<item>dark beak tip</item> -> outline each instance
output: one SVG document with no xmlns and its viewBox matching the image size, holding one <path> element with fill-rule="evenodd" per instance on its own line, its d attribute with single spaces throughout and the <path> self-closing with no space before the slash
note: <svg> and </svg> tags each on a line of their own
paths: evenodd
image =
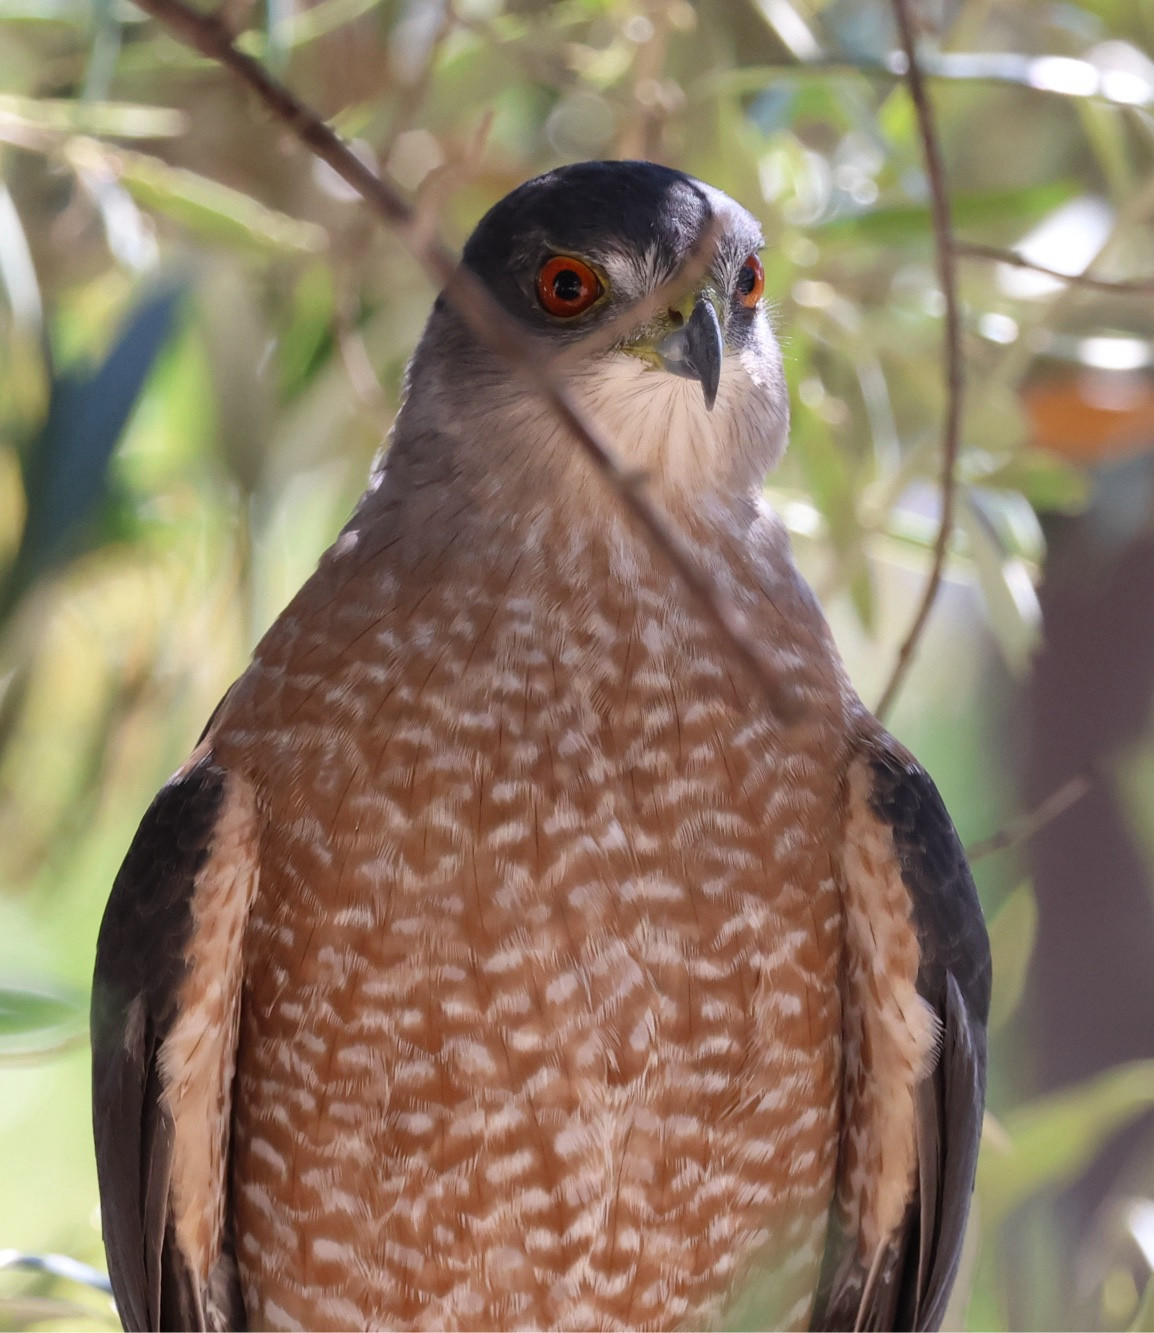
<svg viewBox="0 0 1154 1333">
<path fill-rule="evenodd" d="M 699 296 L 687 321 L 664 339 L 656 348 L 658 357 L 666 369 L 679 376 L 695 379 L 701 384 L 707 410 L 712 410 L 717 396 L 724 353 L 724 336 L 716 309 L 703 293 Z"/>
<path fill-rule="evenodd" d="M 690 362 L 702 385 L 707 410 L 712 410 L 716 400 L 724 351 L 723 335 L 715 308 L 706 297 L 701 296 L 697 301 L 685 329 Z"/>
</svg>

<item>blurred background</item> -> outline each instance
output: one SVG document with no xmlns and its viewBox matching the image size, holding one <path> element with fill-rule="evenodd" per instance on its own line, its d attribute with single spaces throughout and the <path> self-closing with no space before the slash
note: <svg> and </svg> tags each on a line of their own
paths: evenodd
<svg viewBox="0 0 1154 1333">
<path fill-rule="evenodd" d="M 251 648 L 347 516 L 397 405 L 401 374 L 435 293 L 400 244 L 228 76 L 183 48 L 123 0 L 0 0 L 0 1327 L 109 1327 L 110 1303 L 48 1254 L 103 1267 L 89 1126 L 86 1008 L 96 929 L 115 871 L 152 793 L 183 758 Z M 918 0 L 923 63 L 938 119 L 953 208 L 967 381 L 955 536 L 945 585 L 889 721 L 933 772 L 974 856 L 996 958 L 989 1109 L 974 1218 L 951 1320 L 968 1328 L 1154 1328 L 1154 0 Z M 793 448 L 769 484 L 867 703 L 879 699 L 923 586 L 941 503 L 942 315 L 925 169 L 888 0 L 568 0 L 561 4 L 360 0 L 223 0 L 228 21 L 255 53 L 386 171 L 459 246 L 482 211 L 521 179 L 564 160 L 639 155 L 679 166 L 729 191 L 764 220 L 767 285 L 786 356 L 794 413 Z M 1007 249 L 1059 275 L 1093 271 L 1096 287 L 997 261 Z"/>
</svg>

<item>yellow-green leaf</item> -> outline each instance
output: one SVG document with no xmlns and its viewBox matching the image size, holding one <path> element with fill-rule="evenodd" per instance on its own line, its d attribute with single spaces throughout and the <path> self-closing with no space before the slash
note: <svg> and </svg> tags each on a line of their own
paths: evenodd
<svg viewBox="0 0 1154 1333">
<path fill-rule="evenodd" d="M 126 149 L 111 149 L 93 140 L 80 138 L 70 141 L 64 152 L 75 166 L 102 165 L 114 171 L 122 184 L 142 206 L 161 212 L 206 237 L 232 245 L 246 245 L 266 252 L 313 253 L 326 249 L 328 241 L 325 229 L 270 208 L 244 193 L 186 169 L 174 167 L 153 156 Z"/>
</svg>

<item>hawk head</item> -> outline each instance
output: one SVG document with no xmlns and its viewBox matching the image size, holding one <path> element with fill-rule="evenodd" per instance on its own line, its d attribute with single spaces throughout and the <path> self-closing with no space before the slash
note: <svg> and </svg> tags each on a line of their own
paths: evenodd
<svg viewBox="0 0 1154 1333">
<path fill-rule="evenodd" d="M 488 287 L 507 311 L 535 338 L 568 381 L 579 405 L 600 426 L 621 462 L 644 473 L 667 502 L 699 504 L 711 495 L 749 494 L 781 456 L 788 428 L 788 404 L 779 349 L 762 298 L 764 279 L 758 251 L 764 243 L 756 218 L 720 191 L 674 170 L 647 162 L 605 161 L 566 166 L 527 181 L 485 214 L 465 247 L 463 261 Z M 398 422 L 455 438 L 457 474 L 467 475 L 479 449 L 489 478 L 504 460 L 526 477 L 549 465 L 571 468 L 575 451 L 560 427 L 508 362 L 481 347 L 444 299 L 438 302 L 411 368 L 409 405 L 419 401 L 422 419 Z"/>
</svg>

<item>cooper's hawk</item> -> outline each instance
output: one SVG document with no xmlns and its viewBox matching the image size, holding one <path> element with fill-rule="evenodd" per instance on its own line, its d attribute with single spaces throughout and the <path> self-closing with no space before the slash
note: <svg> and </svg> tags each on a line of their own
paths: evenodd
<svg viewBox="0 0 1154 1333">
<path fill-rule="evenodd" d="M 721 192 L 657 165 L 613 162 L 566 167 L 521 186 L 480 221 L 463 261 L 545 350 L 566 349 L 569 389 L 646 483 L 723 594 L 756 627 L 763 668 L 796 706 L 779 717 L 534 393 L 439 300 L 415 354 L 391 444 L 355 514 L 220 705 L 191 757 L 155 798 L 117 878 L 99 938 L 93 1006 L 95 1125 L 106 1245 L 120 1314 L 128 1327 L 665 1327 L 743 1317 L 779 1324 L 930 1326 L 940 1321 L 959 1258 L 982 1119 L 990 954 L 959 839 L 929 777 L 861 705 L 759 484 L 785 448 L 788 412 L 779 351 L 763 304 L 758 223 Z M 708 268 L 639 326 L 627 313 L 686 267 L 704 239 L 714 244 Z M 577 345 L 616 319 L 612 336 Z"/>
</svg>

